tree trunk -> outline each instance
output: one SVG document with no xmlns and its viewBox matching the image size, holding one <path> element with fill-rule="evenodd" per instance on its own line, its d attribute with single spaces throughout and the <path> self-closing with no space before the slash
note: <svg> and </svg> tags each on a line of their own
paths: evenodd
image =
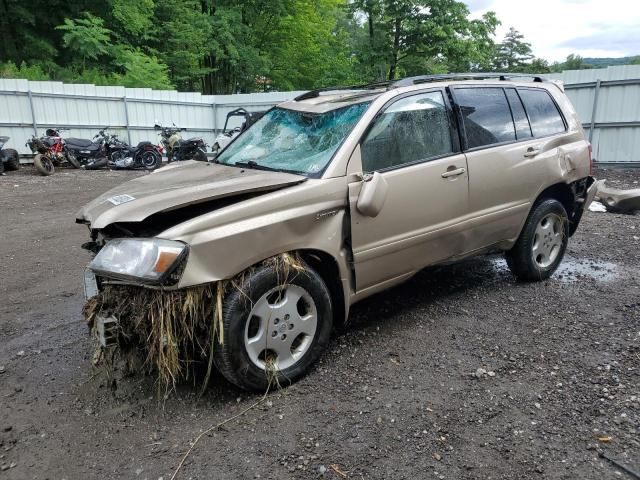
<svg viewBox="0 0 640 480">
<path fill-rule="evenodd" d="M 392 56 L 389 71 L 388 80 L 394 80 L 396 75 L 400 45 L 401 29 L 401 17 L 397 16 L 395 19 L 394 38 Z"/>
</svg>

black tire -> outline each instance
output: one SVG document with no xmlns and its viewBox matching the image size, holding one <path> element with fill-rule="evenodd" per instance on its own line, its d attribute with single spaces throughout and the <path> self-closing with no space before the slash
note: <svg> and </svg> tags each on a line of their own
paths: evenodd
<svg viewBox="0 0 640 480">
<path fill-rule="evenodd" d="M 67 161 L 72 167 L 77 169 L 81 168 L 81 164 L 80 163 L 74 155 L 67 152 L 65 156 L 65 157 Z"/>
<path fill-rule="evenodd" d="M 157 151 L 153 151 L 149 150 L 150 151 L 145 151 L 141 153 L 140 161 L 143 167 L 147 170 L 154 170 L 160 167 L 162 162 L 162 157 Z"/>
<path fill-rule="evenodd" d="M 207 156 L 205 152 L 199 148 L 197 148 L 195 153 L 193 157 L 194 160 L 199 161 L 205 162 L 208 160 Z"/>
<path fill-rule="evenodd" d="M 539 281 L 547 279 L 555 272 L 562 260 L 568 243 L 569 233 L 569 226 L 568 217 L 565 209 L 559 201 L 554 199 L 545 199 L 535 204 L 530 213 L 519 237 L 512 249 L 506 252 L 506 260 L 510 270 L 521 281 Z M 558 240 L 559 244 L 556 248 L 553 258 L 549 258 L 550 264 L 544 264 L 542 256 L 535 258 L 534 249 L 538 243 L 547 241 L 535 232 L 542 223 L 550 218 L 556 220 L 560 225 L 556 228 L 551 227 L 550 236 L 559 235 Z"/>
<path fill-rule="evenodd" d="M 51 159 L 49 156 L 40 154 L 35 155 L 33 160 L 34 162 L 34 166 L 40 175 L 47 176 L 51 175 L 55 172 L 55 168 Z"/>
<path fill-rule="evenodd" d="M 332 307 L 328 289 L 320 276 L 308 266 L 305 272 L 293 271 L 285 282 L 272 266 L 263 265 L 246 274 L 241 285 L 233 286 L 224 299 L 223 312 L 224 344 L 216 344 L 214 362 L 217 368 L 228 381 L 243 389 L 257 391 L 263 391 L 270 385 L 266 370 L 257 366 L 250 358 L 245 345 L 245 332 L 253 306 L 259 299 L 272 289 L 283 283 L 300 287 L 309 294 L 315 305 L 317 316 L 316 331 L 305 353 L 290 367 L 276 372 L 278 383 L 282 386 L 287 386 L 302 377 L 319 358 L 328 344 L 332 330 L 333 318 Z"/>
<path fill-rule="evenodd" d="M 20 169 L 19 155 L 17 151 L 13 149 L 5 149 L 4 152 L 6 159 L 4 163 L 4 167 L 6 171 L 14 171 Z"/>
</svg>

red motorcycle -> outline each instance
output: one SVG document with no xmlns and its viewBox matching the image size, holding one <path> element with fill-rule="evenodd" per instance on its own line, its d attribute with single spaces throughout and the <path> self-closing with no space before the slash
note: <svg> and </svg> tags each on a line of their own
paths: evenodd
<svg viewBox="0 0 640 480">
<path fill-rule="evenodd" d="M 39 138 L 34 136 L 27 142 L 26 146 L 28 146 L 35 155 L 33 160 L 36 170 L 42 175 L 48 176 L 55 172 L 55 166 L 58 166 L 65 161 L 75 168 L 80 168 L 80 165 L 76 158 L 66 154 L 64 139 L 60 136 L 59 129 L 47 129 L 44 136 Z"/>
</svg>

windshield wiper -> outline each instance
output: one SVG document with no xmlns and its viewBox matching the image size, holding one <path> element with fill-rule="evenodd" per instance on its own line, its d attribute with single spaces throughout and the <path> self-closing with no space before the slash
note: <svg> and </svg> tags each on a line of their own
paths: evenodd
<svg viewBox="0 0 640 480">
<path fill-rule="evenodd" d="M 233 165 L 240 167 L 259 170 L 276 171 L 278 171 L 278 169 L 258 164 L 255 160 L 250 160 L 246 162 L 237 162 Z"/>
</svg>

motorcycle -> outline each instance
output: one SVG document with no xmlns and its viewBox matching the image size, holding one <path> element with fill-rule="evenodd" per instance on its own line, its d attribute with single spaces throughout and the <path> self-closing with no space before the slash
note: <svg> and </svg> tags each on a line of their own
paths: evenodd
<svg viewBox="0 0 640 480">
<path fill-rule="evenodd" d="M 186 129 L 176 127 L 175 124 L 171 127 L 164 127 L 157 123 L 154 127 L 156 130 L 160 130 L 161 142 L 167 152 L 168 162 L 194 159 L 198 161 L 207 161 L 206 148 L 207 146 L 202 138 L 198 137 L 194 137 L 183 140 L 179 132 L 187 130 Z"/>
<path fill-rule="evenodd" d="M 4 145 L 9 141 L 10 137 L 4 136 L 0 136 L 0 175 L 5 175 L 4 171 L 5 169 L 8 171 L 18 170 L 20 166 L 18 152 L 14 149 L 3 149 Z"/>
<path fill-rule="evenodd" d="M 45 136 L 39 138 L 34 135 L 26 144 L 35 155 L 33 160 L 36 170 L 42 175 L 48 176 L 55 172 L 55 167 L 66 161 L 74 168 L 79 168 L 80 165 L 75 158 L 70 158 L 66 155 L 65 146 L 65 142 L 60 133 L 60 129 L 56 129 L 50 128 L 45 131 Z"/>
<path fill-rule="evenodd" d="M 112 169 L 139 169 L 154 170 L 160 167 L 162 162 L 163 147 L 152 144 L 150 141 L 140 141 L 136 147 L 131 146 L 125 142 L 120 140 L 115 134 L 110 135 L 106 134 L 103 129 L 99 134 L 106 153 L 106 158 L 95 160 L 86 164 L 84 168 L 89 170 L 101 168 L 105 166 Z"/>
<path fill-rule="evenodd" d="M 109 136 L 104 132 L 110 127 L 105 127 L 90 140 L 75 138 L 69 138 L 65 139 L 65 155 L 67 160 L 74 165 L 77 164 L 77 168 L 91 164 L 101 159 L 107 158 L 107 153 L 105 147 L 105 143 Z"/>
<path fill-rule="evenodd" d="M 243 108 L 238 108 L 229 112 L 226 117 L 222 133 L 217 136 L 212 147 L 212 151 L 216 157 L 232 140 L 233 140 L 264 115 L 267 111 L 249 112 Z M 239 116 L 244 118 L 243 123 L 239 126 L 228 130 L 228 124 L 230 119 L 235 116 Z"/>
</svg>

